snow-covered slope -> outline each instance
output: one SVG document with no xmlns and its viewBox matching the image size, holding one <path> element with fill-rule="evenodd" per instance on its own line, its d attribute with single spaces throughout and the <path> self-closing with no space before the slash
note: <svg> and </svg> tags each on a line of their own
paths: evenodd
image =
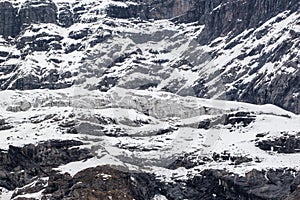
<svg viewBox="0 0 300 200">
<path fill-rule="evenodd" d="M 249 0 L 235 1 L 220 0 L 192 1 L 173 0 L 167 1 L 65 0 L 40 0 L 30 1 L 17 0 L 13 1 L 0 1 L 0 34 L 0 165 L 0 199 L 200 199 L 263 199 L 282 199 L 298 195 L 300 150 L 300 117 L 294 113 L 299 113 L 299 15 L 297 1 L 255 1 L 250 5 Z M 249 12 L 257 5 L 256 17 Z M 245 6 L 250 10 L 241 16 L 239 10 L 246 10 Z"/>
<path fill-rule="evenodd" d="M 299 154 L 296 146 L 288 146 L 290 154 L 280 153 L 273 149 L 268 151 L 258 144 L 262 141 L 272 141 L 281 137 L 294 137 L 297 141 L 299 137 L 298 129 L 299 116 L 271 105 L 260 106 L 243 103 L 182 97 L 170 93 L 133 90 L 116 88 L 108 92 L 90 91 L 74 87 L 74 88 L 55 90 L 35 90 L 23 92 L 1 91 L 1 114 L 7 126 L 1 132 L 1 149 L 9 149 L 8 145 L 21 146 L 31 143 L 36 144 L 42 141 L 53 139 L 69 140 L 74 139 L 84 142 L 83 148 L 91 149 L 94 153 L 94 157 L 90 159 L 61 166 L 57 168 L 61 173 L 67 172 L 73 175 L 85 168 L 108 164 L 118 167 L 123 166 L 123 170 L 153 173 L 163 181 L 186 180 L 188 176 L 194 176 L 206 169 L 224 169 L 242 175 L 254 169 L 261 170 L 283 168 L 292 168 L 299 171 Z M 188 159 L 190 167 L 177 161 L 183 158 Z M 229 160 L 217 159 L 216 155 L 231 156 Z"/>
</svg>

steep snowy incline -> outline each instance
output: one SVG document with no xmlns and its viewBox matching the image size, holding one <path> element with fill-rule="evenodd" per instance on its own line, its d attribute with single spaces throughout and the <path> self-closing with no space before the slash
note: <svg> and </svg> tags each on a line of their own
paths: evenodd
<svg viewBox="0 0 300 200">
<path fill-rule="evenodd" d="M 68 140 L 73 139 L 81 141 L 85 144 L 80 148 L 88 148 L 93 154 L 94 158 L 58 166 L 57 170 L 73 175 L 82 170 L 100 165 L 110 165 L 118 169 L 147 173 L 154 173 L 161 182 L 185 181 L 207 169 L 226 169 L 242 176 L 254 169 L 260 170 L 284 168 L 299 170 L 299 116 L 271 105 L 260 106 L 243 103 L 201 99 L 190 97 L 181 97 L 171 93 L 135 90 L 116 88 L 108 92 L 90 91 L 76 87 L 72 87 L 68 89 L 52 90 L 32 90 L 19 92 L 11 91 L 2 91 L 0 103 L 1 107 L 1 148 L 8 150 L 12 145 L 21 147 L 27 144 L 38 144 L 43 141 L 57 139 Z M 289 143 L 282 143 L 278 142 L 280 138 L 284 138 Z"/>
</svg>

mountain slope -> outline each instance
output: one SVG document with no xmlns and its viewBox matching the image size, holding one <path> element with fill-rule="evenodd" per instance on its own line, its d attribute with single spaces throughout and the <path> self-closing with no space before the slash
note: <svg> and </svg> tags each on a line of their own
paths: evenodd
<svg viewBox="0 0 300 200">
<path fill-rule="evenodd" d="M 2 76 L 0 82 L 3 89 L 65 88 L 75 84 L 81 84 L 87 78 L 92 81 L 91 88 L 97 87 L 103 90 L 107 90 L 115 85 L 126 88 L 141 89 L 153 88 L 183 95 L 244 101 L 259 104 L 271 103 L 297 113 L 299 112 L 298 61 L 298 23 L 299 15 L 297 11 L 298 3 L 294 1 L 264 1 L 250 3 L 241 1 L 226 3 L 222 1 L 216 2 L 209 1 L 185 3 L 178 1 L 168 4 L 148 2 L 144 3 L 107 1 L 58 2 L 52 3 L 47 1 L 41 4 L 37 1 L 21 4 L 16 19 L 19 23 L 22 30 L 16 38 L 3 41 L 1 69 Z M 157 8 L 159 14 L 151 14 L 143 17 L 138 14 L 152 7 Z M 34 16 L 25 16 L 29 21 L 23 22 L 17 19 L 22 17 L 33 8 L 38 8 L 37 12 L 33 9 Z M 167 20 L 151 22 L 145 19 L 154 18 L 159 19 L 173 17 L 174 24 Z M 240 10 L 250 9 L 245 16 L 241 14 Z M 39 10 L 46 10 L 44 15 L 39 14 Z M 108 16 L 123 18 L 117 20 Z M 140 17 L 135 19 L 126 17 Z M 192 10 L 190 4 L 195 6 Z M 3 33 L 4 38 L 8 35 Z"/>
<path fill-rule="evenodd" d="M 259 1 L 241 0 L 208 0 L 196 1 L 170 0 L 166 1 L 156 0 L 131 1 L 115 0 L 71 0 L 0 1 L 0 173 L 0 199 L 147 199 L 151 200 L 166 199 L 205 199 L 232 200 L 249 199 L 296 199 L 299 195 L 299 155 L 300 151 L 299 116 L 300 109 L 299 104 L 299 4 L 297 0 L 263 0 Z"/>
</svg>

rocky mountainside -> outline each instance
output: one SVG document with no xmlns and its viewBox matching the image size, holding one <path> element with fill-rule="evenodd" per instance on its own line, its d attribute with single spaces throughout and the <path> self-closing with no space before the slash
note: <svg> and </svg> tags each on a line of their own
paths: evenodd
<svg viewBox="0 0 300 200">
<path fill-rule="evenodd" d="M 97 77 L 92 84 L 93 88 L 98 86 L 106 90 L 114 86 L 133 89 L 146 88 L 206 98 L 216 98 L 228 100 L 235 100 L 259 104 L 271 103 L 299 114 L 298 57 L 299 19 L 298 10 L 299 4 L 297 0 L 273 1 L 229 1 L 225 0 L 213 1 L 120 1 L 76 1 L 72 2 L 56 1 L 37 1 L 1 2 L 1 15 L 0 33 L 3 37 L 1 52 L 1 71 L 0 84 L 2 89 L 19 89 L 24 90 L 42 88 L 56 89 L 69 87 L 93 76 Z M 148 70 L 154 70 L 152 74 Z"/>
<path fill-rule="evenodd" d="M 299 115 L 300 111 L 299 59 L 300 49 L 300 4 L 297 0 L 71 0 L 0 0 L 0 199 L 129 199 L 170 200 L 197 199 L 294 200 L 299 199 L 300 171 L 299 167 L 300 139 Z"/>
</svg>

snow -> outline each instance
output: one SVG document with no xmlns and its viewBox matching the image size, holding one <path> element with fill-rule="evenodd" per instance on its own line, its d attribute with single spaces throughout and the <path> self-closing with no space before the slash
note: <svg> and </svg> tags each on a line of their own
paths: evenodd
<svg viewBox="0 0 300 200">
<path fill-rule="evenodd" d="M 9 191 L 4 188 L 0 187 L 0 191 L 1 191 L 0 195 L 0 199 L 3 200 L 7 200 L 11 199 L 12 196 L 14 191 Z"/>
<path fill-rule="evenodd" d="M 22 195 L 19 195 L 13 198 L 12 200 L 20 198 L 25 198 L 29 199 L 27 198 L 36 199 L 41 199 L 43 196 L 43 190 L 40 191 L 35 193 L 30 193 Z"/>
<path fill-rule="evenodd" d="M 161 195 L 155 195 L 155 197 L 151 200 L 168 200 L 165 196 Z"/>
<path fill-rule="evenodd" d="M 240 102 L 216 100 L 228 90 L 233 89 L 238 81 L 246 84 L 252 81 L 258 73 L 267 75 L 270 82 L 273 78 L 272 74 L 293 73 L 297 70 L 284 64 L 290 59 L 290 55 L 286 55 L 276 62 L 268 62 L 251 76 L 250 71 L 257 68 L 259 64 L 256 60 L 262 54 L 271 52 L 291 37 L 289 30 L 300 30 L 296 22 L 299 18 L 300 14 L 281 13 L 282 21 L 276 20 L 278 16 L 271 19 L 256 30 L 246 30 L 228 42 L 228 37 L 221 37 L 214 40 L 215 45 L 199 46 L 195 39 L 205 27 L 196 23 L 184 24 L 176 24 L 167 20 L 133 22 L 125 19 L 108 19 L 104 11 L 110 5 L 125 7 L 135 3 L 109 0 L 98 1 L 90 0 L 80 1 L 53 0 L 59 7 L 62 2 L 86 7 L 88 11 L 79 16 L 80 22 L 66 28 L 51 24 L 36 24 L 32 26 L 37 32 L 30 29 L 24 30 L 19 38 L 34 37 L 40 34 L 47 34 L 37 40 L 61 36 L 62 50 L 54 50 L 34 52 L 27 54 L 23 60 L 17 58 L 7 59 L 0 67 L 18 64 L 13 74 L 1 75 L 12 86 L 15 82 L 14 76 L 19 78 L 34 75 L 40 79 L 46 78 L 51 70 L 56 70 L 61 74 L 69 71 L 73 77 L 64 80 L 77 83 L 70 88 L 54 90 L 42 89 L 24 91 L 0 90 L 0 117 L 5 119 L 13 128 L 0 131 L 0 149 L 8 149 L 9 145 L 20 146 L 31 143 L 36 144 L 42 141 L 54 139 L 66 140 L 71 139 L 79 140 L 84 142 L 83 148 L 93 149 L 96 157 L 60 166 L 55 170 L 73 175 L 84 169 L 101 165 L 120 166 L 133 171 L 144 171 L 154 173 L 160 178 L 167 181 L 187 179 L 189 174 L 195 175 L 205 169 L 224 169 L 242 175 L 253 169 L 283 168 L 287 167 L 299 170 L 300 154 L 279 154 L 275 152 L 267 152 L 255 147 L 256 134 L 261 133 L 268 133 L 267 138 L 281 137 L 283 131 L 293 136 L 300 131 L 300 116 L 273 105 L 256 105 Z M 236 166 L 229 162 L 211 162 L 189 169 L 179 168 L 175 170 L 166 169 L 177 157 L 189 153 L 200 159 L 204 156 L 210 156 L 215 152 L 220 153 L 227 151 L 236 156 L 247 156 L 260 159 L 261 163 L 249 162 Z M 239 111 L 251 112 L 255 119 L 248 127 L 218 124 L 207 130 L 198 128 L 200 122 L 216 119 L 226 114 Z M 212 94 L 210 99 L 196 98 L 193 86 L 203 78 L 207 78 L 206 85 Z M 69 119 L 71 114 L 75 114 L 76 128 L 84 128 L 79 134 L 68 134 L 58 124 Z M 95 90 L 103 77 L 118 78 L 117 85 L 107 92 Z M 5 44 L 0 37 L 0 50 L 18 55 L 21 53 L 14 44 Z M 89 28 L 89 37 L 76 40 L 69 38 L 70 33 L 79 31 Z M 93 46 L 89 43 L 101 34 L 110 38 Z M 11 112 L 8 108 L 17 108 L 26 102 L 31 106 L 23 111 Z M 73 44 L 80 44 L 82 48 L 68 53 L 64 51 Z M 2 190 L 1 199 L 8 199 L 13 195 L 11 191 Z M 29 198 L 40 198 L 41 192 L 19 196 Z M 260 52 L 250 55 L 251 50 L 268 43 Z M 136 90 L 147 83 L 158 84 L 145 90 Z M 185 59 L 189 64 L 177 67 L 170 67 Z M 258 40 L 256 34 L 265 29 L 269 31 Z M 228 50 L 224 48 L 228 44 L 236 41 L 240 42 Z M 222 79 L 225 75 L 234 80 L 225 83 Z M 165 200 L 164 196 L 156 195 L 153 200 Z M 57 120 L 43 119 L 48 115 L 53 115 Z M 56 65 L 50 59 L 57 59 L 62 62 Z M 247 55 L 244 59 L 237 59 L 243 52 Z M 100 119 L 111 121 L 111 123 L 103 123 L 96 120 Z M 40 123 L 33 123 L 31 118 L 40 119 Z M 91 17 L 97 17 L 96 22 L 88 22 Z M 215 7 L 214 12 L 221 8 L 225 4 Z M 214 58 L 210 55 L 215 52 L 219 53 Z M 300 55 L 297 48 L 294 48 L 296 55 Z M 108 22 L 114 22 L 116 26 L 110 26 Z M 172 92 L 163 92 L 168 87 Z M 161 63 L 154 63 L 160 60 L 166 60 Z M 15 0 L 20 4 L 24 0 Z M 103 178 L 110 178 L 104 174 Z"/>
<path fill-rule="evenodd" d="M 61 171 L 61 173 L 69 173 L 72 177 L 79 172 L 87 168 L 91 168 L 99 166 L 101 164 L 100 160 L 95 157 L 90 159 L 89 159 L 85 161 L 72 162 L 65 165 L 59 167 L 55 169 Z"/>
<path fill-rule="evenodd" d="M 96 92 L 74 87 L 67 89 L 56 90 L 8 91 L 0 91 L 1 97 L 0 101 L 1 113 L 14 128 L 0 132 L 1 149 L 7 149 L 9 145 L 22 146 L 29 143 L 37 143 L 41 141 L 52 139 L 73 139 L 80 140 L 86 143 L 82 148 L 93 148 L 97 153 L 97 157 L 82 161 L 67 164 L 58 168 L 62 173 L 67 172 L 73 175 L 86 168 L 104 165 L 122 166 L 132 170 L 145 169 L 157 165 L 161 162 L 169 163 L 179 155 L 186 153 L 195 153 L 199 156 L 208 155 L 214 152 L 222 153 L 225 149 L 234 155 L 249 155 L 253 158 L 257 157 L 261 159 L 262 163 L 252 163 L 235 166 L 230 165 L 226 162 L 222 163 L 210 163 L 194 169 L 215 168 L 219 169 L 224 168 L 236 173 L 242 174 L 254 168 L 260 169 L 282 167 L 293 167 L 298 169 L 299 155 L 295 154 L 284 155 L 265 152 L 255 147 L 254 141 L 257 133 L 269 132 L 268 137 L 278 137 L 284 132 L 293 133 L 300 129 L 298 116 L 272 105 L 254 105 L 245 103 L 184 97 L 165 92 L 144 91 L 115 88 L 108 92 Z M 74 135 L 65 133 L 62 129 L 58 128 L 59 121 L 54 123 L 47 119 L 37 124 L 32 123 L 30 119 L 52 114 L 62 119 L 71 113 L 76 113 L 76 119 L 82 123 L 94 116 L 115 119 L 117 124 L 103 124 L 104 130 L 125 130 L 126 136 L 117 136 L 113 137 L 100 134 L 93 135 L 89 132 Z M 198 129 L 197 125 L 201 120 L 213 119 L 225 113 L 233 112 L 236 111 L 251 111 L 257 118 L 252 124 L 246 127 L 235 127 L 233 132 L 226 127 L 218 126 L 208 130 Z M 15 104 L 21 100 L 31 102 L 32 106 L 29 110 L 21 112 L 12 112 L 6 111 L 7 106 Z M 161 135 L 154 134 L 161 129 L 171 130 Z M 215 109 L 207 113 L 202 110 L 203 107 Z M 132 162 L 131 158 L 141 159 L 140 163 Z M 144 109 L 151 111 L 149 116 L 144 114 Z M 139 121 L 143 124 L 134 124 Z M 155 167 L 153 172 L 158 173 Z M 54 99 L 56 103 L 51 105 Z M 136 149 L 131 151 L 128 149 Z"/>
</svg>

